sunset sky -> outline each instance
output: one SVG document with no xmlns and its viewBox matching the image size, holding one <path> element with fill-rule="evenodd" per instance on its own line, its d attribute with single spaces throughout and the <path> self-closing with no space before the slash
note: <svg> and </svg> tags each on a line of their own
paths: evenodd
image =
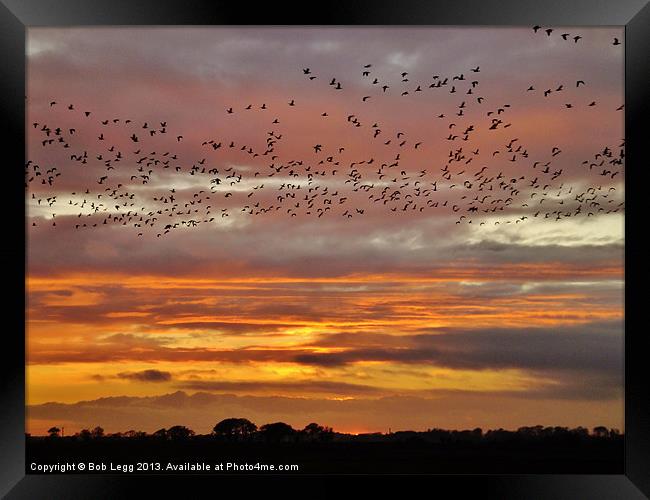
<svg viewBox="0 0 650 500">
<path fill-rule="evenodd" d="M 555 28 L 551 36 L 531 28 L 421 28 L 29 28 L 28 33 L 28 158 L 43 172 L 27 186 L 27 432 L 40 434 L 53 425 L 66 426 L 66 434 L 99 424 L 109 432 L 187 425 L 201 434 L 225 417 L 245 417 L 259 424 L 281 420 L 301 429 L 312 420 L 345 432 L 543 425 L 624 427 L 623 398 L 624 183 L 622 166 L 599 163 L 623 149 L 623 49 L 621 28 Z M 471 213 L 482 169 L 519 187 L 516 194 L 500 193 Z M 197 219 L 206 219 L 206 204 L 215 220 L 163 232 L 170 194 Z M 307 165 L 316 178 L 314 194 L 340 192 L 329 213 L 292 206 L 308 194 Z M 104 219 L 132 210 L 159 212 L 155 228 Z M 290 183 L 302 183 L 298 197 L 267 213 L 250 212 L 274 204 Z M 43 126 L 62 129 L 70 148 L 44 144 Z M 403 190 L 399 202 L 372 201 L 392 179 Z M 429 186 L 428 200 L 402 210 L 418 181 Z M 141 155 L 158 158 L 145 185 L 140 178 Z M 346 180 L 354 167 L 363 174 L 367 189 Z M 219 169 L 219 186 L 199 171 L 202 166 Z M 461 147 L 464 160 L 452 163 L 453 181 L 443 171 Z M 51 185 L 40 181 L 53 166 L 60 174 Z M 400 162 L 380 180 L 377 169 L 396 161 Z M 262 154 L 274 138 L 276 159 Z M 450 82 L 439 89 L 428 86 L 446 77 Z M 162 167 L 171 156 L 180 169 Z M 504 121 L 494 131 L 489 128 L 494 117 Z M 87 152 L 87 164 L 70 159 Z M 333 77 L 343 85 L 341 91 L 328 84 Z M 474 127 L 467 141 L 461 139 L 469 125 Z M 229 171 L 243 176 L 232 184 Z"/>
</svg>

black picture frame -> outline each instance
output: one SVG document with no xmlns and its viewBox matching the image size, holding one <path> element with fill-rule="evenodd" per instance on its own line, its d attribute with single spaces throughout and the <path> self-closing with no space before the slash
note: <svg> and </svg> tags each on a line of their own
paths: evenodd
<svg viewBox="0 0 650 500">
<path fill-rule="evenodd" d="M 365 0 L 330 2 L 321 4 L 265 2 L 254 6 L 247 3 L 200 0 L 0 0 L 0 106 L 2 110 L 0 133 L 4 141 L 2 196 L 7 207 L 2 222 L 4 236 L 0 251 L 5 276 L 4 313 L 4 342 L 1 367 L 0 494 L 12 498 L 123 498 L 144 485 L 150 496 L 184 495 L 203 487 L 217 496 L 225 477 L 193 476 L 188 490 L 188 477 L 172 476 L 49 475 L 25 475 L 25 237 L 25 206 L 21 163 L 25 162 L 25 28 L 36 26 L 156 25 L 470 25 L 625 26 L 625 126 L 626 130 L 625 303 L 625 473 L 621 475 L 521 475 L 517 476 L 477 475 L 386 476 L 352 477 L 365 488 L 406 494 L 416 482 L 431 492 L 454 491 L 454 497 L 501 498 L 643 498 L 650 495 L 650 437 L 648 337 L 642 323 L 644 251 L 642 236 L 644 189 L 647 185 L 647 156 L 643 125 L 650 115 L 648 100 L 650 68 L 650 6 L 647 0 L 556 0 L 543 2 L 532 0 L 451 0 L 441 1 L 411 0 Z M 242 492 L 251 485 L 276 486 L 286 492 L 285 480 L 291 481 L 299 495 L 337 495 L 339 486 L 327 477 L 241 476 L 233 479 Z"/>
</svg>

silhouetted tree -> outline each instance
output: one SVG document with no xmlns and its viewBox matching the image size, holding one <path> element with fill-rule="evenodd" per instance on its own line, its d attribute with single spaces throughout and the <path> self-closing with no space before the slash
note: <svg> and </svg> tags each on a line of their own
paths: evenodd
<svg viewBox="0 0 650 500">
<path fill-rule="evenodd" d="M 195 435 L 194 431 L 185 426 L 177 425 L 168 429 L 167 432 L 168 437 L 173 440 L 184 440 L 189 438 Z"/>
<path fill-rule="evenodd" d="M 604 437 L 609 437 L 609 431 L 606 427 L 602 426 L 598 426 L 593 428 L 593 435 L 597 437 L 603 438 Z"/>
<path fill-rule="evenodd" d="M 316 423 L 310 423 L 300 432 L 304 436 L 309 440 L 327 441 L 333 439 L 333 429 L 329 427 L 322 426 Z"/>
<path fill-rule="evenodd" d="M 573 431 L 571 432 L 580 437 L 588 437 L 589 433 L 588 429 L 580 426 L 571 430 Z"/>
<path fill-rule="evenodd" d="M 91 437 L 94 439 L 98 439 L 104 437 L 104 430 L 101 426 L 97 426 L 89 432 L 91 432 Z"/>
<path fill-rule="evenodd" d="M 163 428 L 161 428 L 153 433 L 152 436 L 153 437 L 157 439 L 168 439 L 168 433 L 167 429 Z"/>
<path fill-rule="evenodd" d="M 90 430 L 86 429 L 82 429 L 77 435 L 80 439 L 84 440 L 88 440 L 92 439 L 93 436 Z"/>
<path fill-rule="evenodd" d="M 123 433 L 123 437 L 133 439 L 142 438 L 147 436 L 146 432 L 140 431 L 130 430 Z"/>
<path fill-rule="evenodd" d="M 53 438 L 60 437 L 61 429 L 57 427 L 54 426 L 49 429 L 48 430 L 49 437 Z"/>
<path fill-rule="evenodd" d="M 257 426 L 250 421 L 244 418 L 229 418 L 221 421 L 216 424 L 213 429 L 213 435 L 235 440 L 243 439 L 247 439 L 257 431 Z"/>
<path fill-rule="evenodd" d="M 290 425 L 283 422 L 264 424 L 260 429 L 260 432 L 265 440 L 272 442 L 288 441 L 296 432 Z"/>
<path fill-rule="evenodd" d="M 542 436 L 545 430 L 544 427 L 540 425 L 530 427 L 529 426 L 521 427 L 515 431 L 521 436 L 530 438 L 531 437 L 537 437 Z M 503 431 L 503 429 L 499 429 L 499 431 Z"/>
</svg>

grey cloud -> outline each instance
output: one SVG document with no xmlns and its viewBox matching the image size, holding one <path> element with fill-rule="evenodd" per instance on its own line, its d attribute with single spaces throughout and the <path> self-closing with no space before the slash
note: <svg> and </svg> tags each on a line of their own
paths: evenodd
<svg viewBox="0 0 650 500">
<path fill-rule="evenodd" d="M 341 352 L 300 354 L 294 357 L 297 362 L 321 366 L 338 366 L 360 361 L 389 361 L 405 363 L 429 363 L 436 366 L 464 369 L 494 369 L 517 368 L 525 370 L 576 371 L 589 371 L 620 375 L 622 371 L 623 353 L 623 326 L 621 322 L 603 322 L 572 326 L 560 326 L 552 328 L 494 328 L 469 330 L 448 329 L 432 334 L 423 333 L 399 338 L 403 343 L 398 347 L 354 347 Z M 337 345 L 337 335 L 324 337 L 324 345 L 333 346 Z M 342 346 L 348 338 L 343 334 L 340 339 Z"/>
<path fill-rule="evenodd" d="M 172 375 L 170 372 L 157 370 L 153 369 L 142 370 L 144 371 L 130 372 L 122 372 L 117 374 L 116 377 L 120 379 L 124 379 L 145 382 L 166 382 L 172 380 Z"/>
</svg>

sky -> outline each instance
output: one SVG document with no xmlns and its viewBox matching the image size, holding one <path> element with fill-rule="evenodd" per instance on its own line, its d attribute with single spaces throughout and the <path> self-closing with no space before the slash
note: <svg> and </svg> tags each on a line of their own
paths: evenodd
<svg viewBox="0 0 650 500">
<path fill-rule="evenodd" d="M 526 425 L 605 426 L 623 429 L 624 232 L 623 51 L 621 28 L 541 28 L 257 28 L 178 28 L 30 28 L 28 32 L 26 201 L 27 207 L 27 432 L 41 434 L 54 424 L 70 433 L 99 424 L 108 432 L 186 425 L 202 434 L 224 417 L 246 417 L 260 424 L 281 420 L 299 428 L 314 421 L 343 432 L 517 427 Z"/>
</svg>

